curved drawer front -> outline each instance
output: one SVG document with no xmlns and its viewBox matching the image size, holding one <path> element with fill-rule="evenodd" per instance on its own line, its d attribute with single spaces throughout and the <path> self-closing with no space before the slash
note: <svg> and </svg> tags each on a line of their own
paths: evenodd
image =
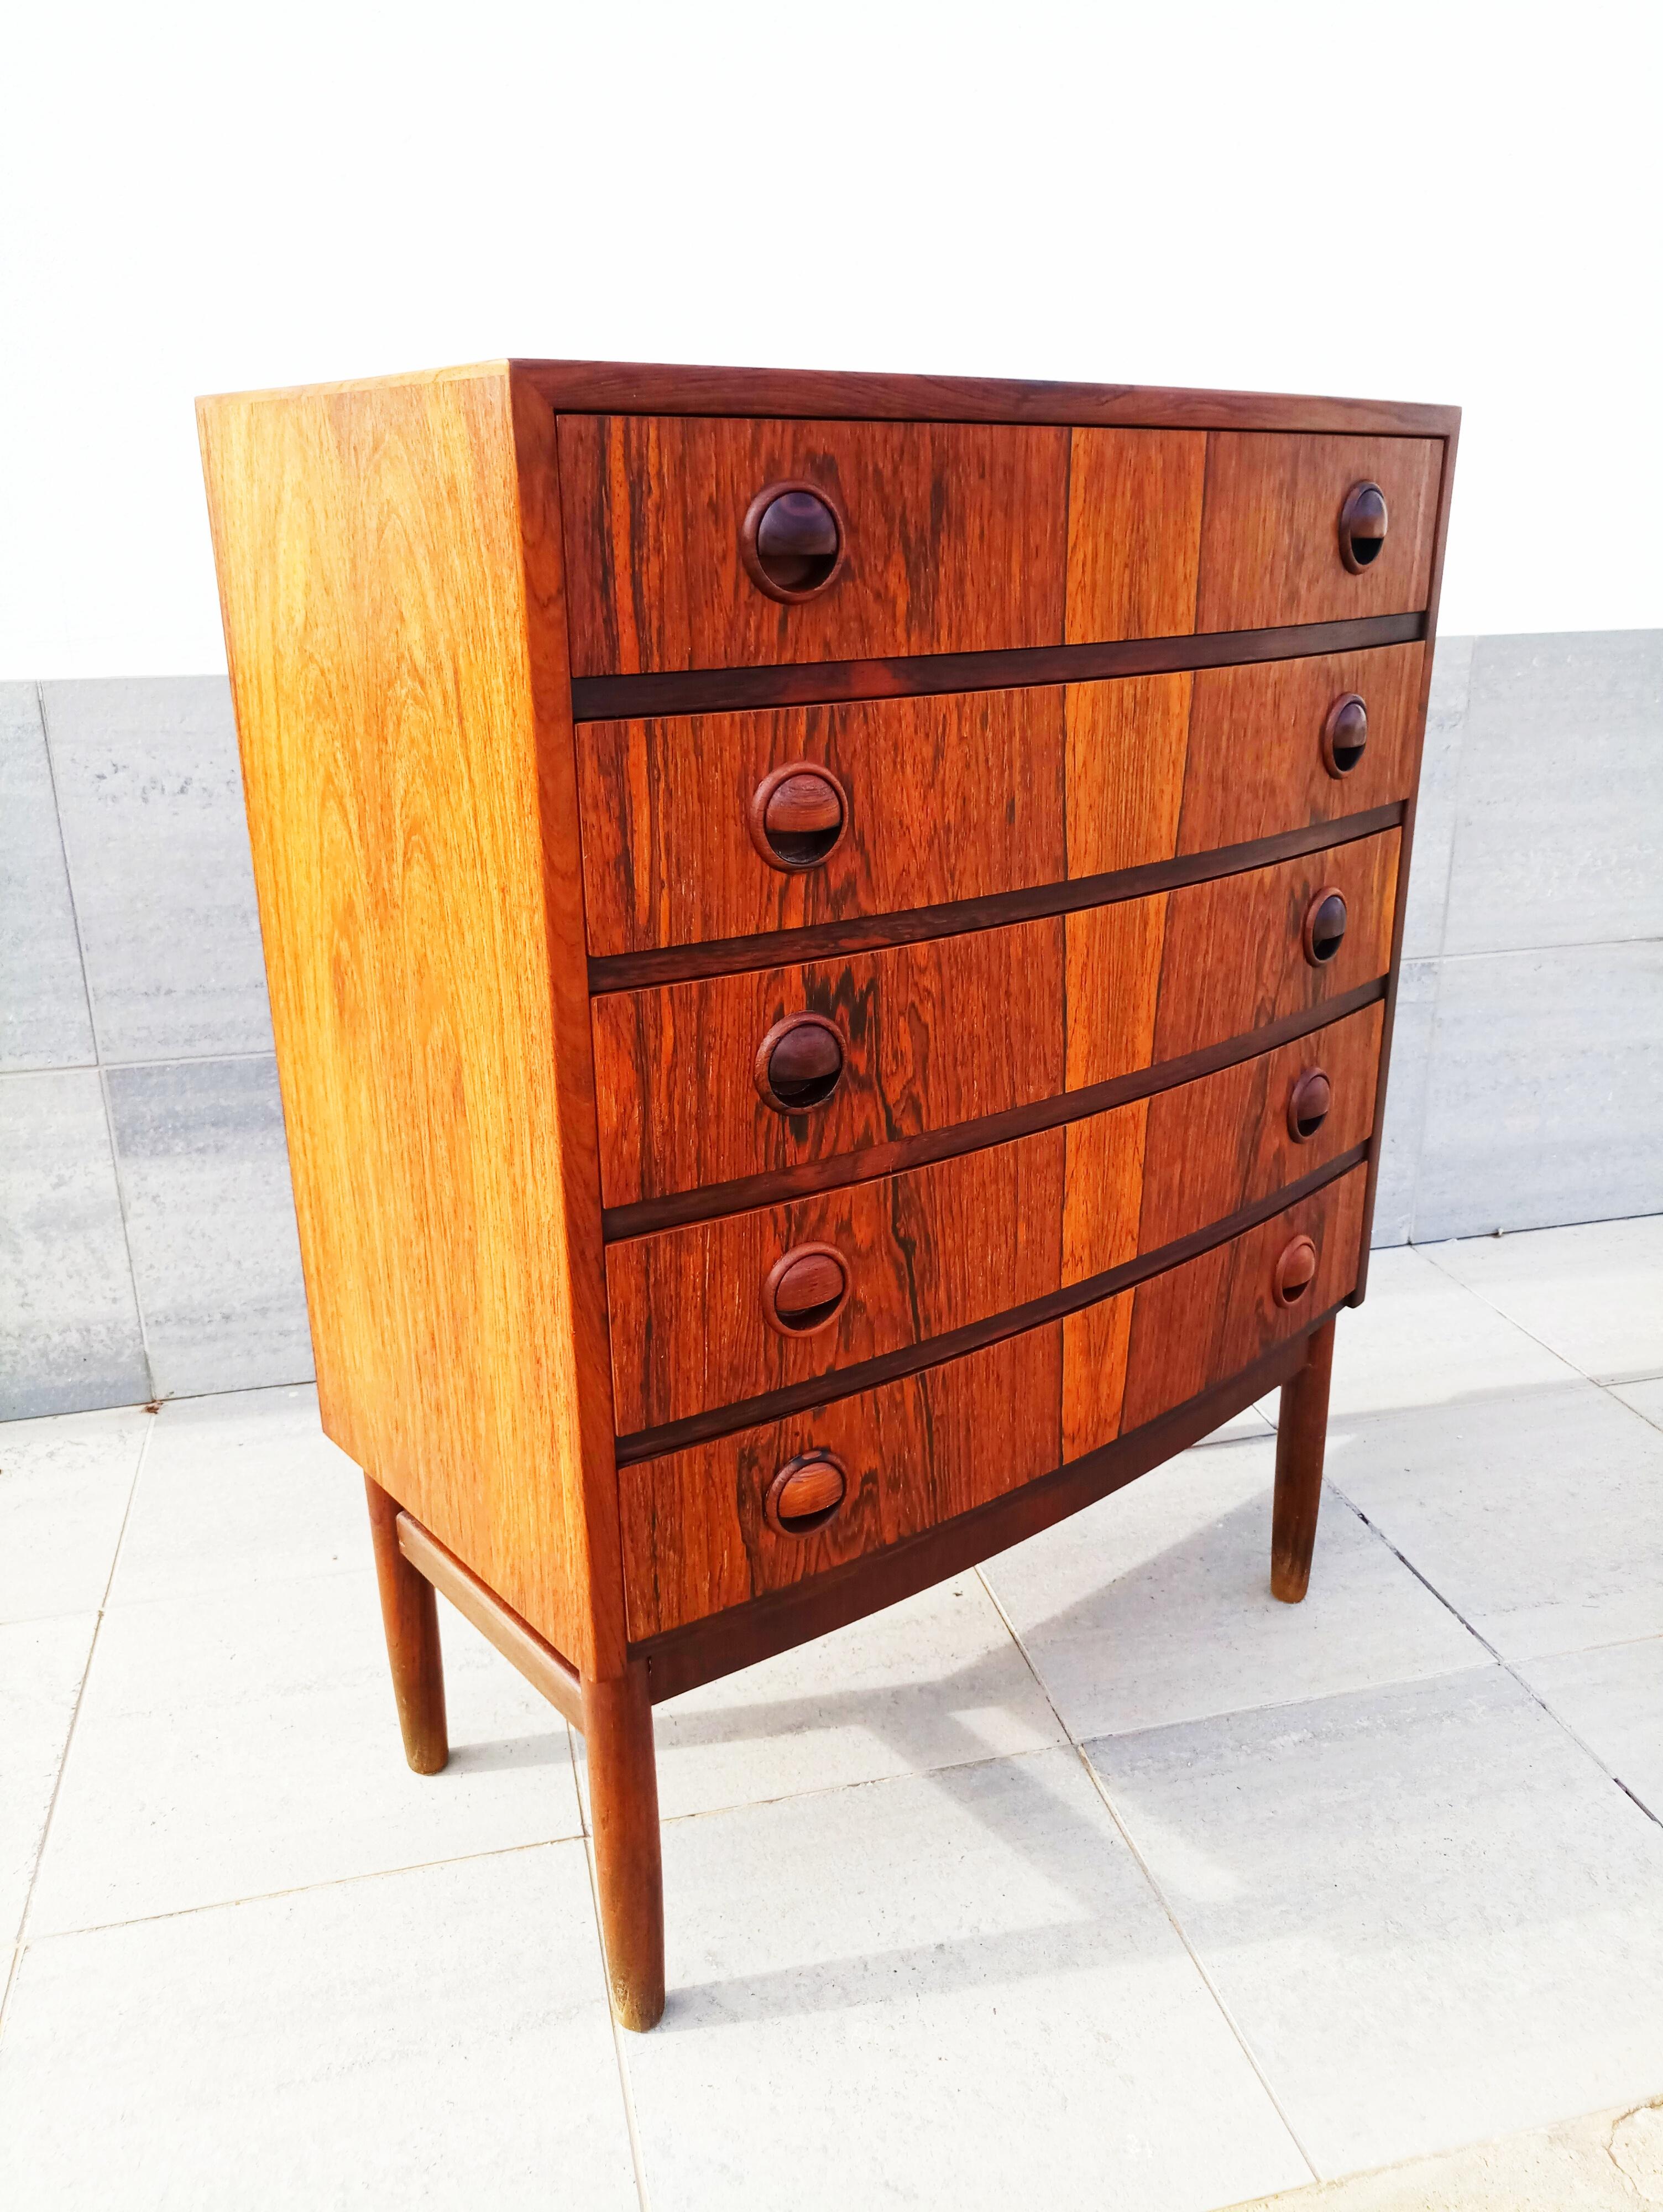
<svg viewBox="0 0 1663 2212">
<path fill-rule="evenodd" d="M 1300 1180 L 1367 1141 L 1371 1133 L 1382 1011 L 1378 1003 L 1293 1042 L 1168 1091 L 1016 1140 L 811 1198 L 637 1237 L 607 1250 L 616 1423 L 624 1437 L 818 1378 L 995 1317 L 1193 1235 Z M 794 1267 L 802 1290 L 781 1316 L 780 1274 Z"/>
<path fill-rule="evenodd" d="M 1098 1328 L 1088 1356 L 1114 1365 L 1114 1389 L 1100 1393 L 1096 1422 L 1065 1434 L 1070 1366 L 1089 1353 L 1079 1316 L 1041 1326 L 889 1384 L 620 1472 L 628 1634 L 639 1641 L 872 1553 L 987 1502 L 1136 1427 L 1241 1370 L 1344 1298 L 1356 1281 L 1364 1176 L 1360 1168 L 1228 1243 L 1113 1298 L 1114 1327 Z M 782 1478 L 804 1465 L 831 1471 L 831 1485 L 811 1493 L 817 1510 L 795 1531 L 771 1507 Z M 1278 1276 L 1302 1278 L 1290 1302 L 1278 1294 Z"/>
<path fill-rule="evenodd" d="M 1427 605 L 1443 449 L 1442 440 L 1219 431 L 1211 435 L 1202 532 L 1196 629 L 1205 633 L 1419 611 Z M 1387 529 L 1367 565 L 1349 566 L 1343 552 L 1342 522 L 1350 493 L 1367 484 L 1376 487 L 1385 503 Z"/>
<path fill-rule="evenodd" d="M 993 425 L 569 416 L 558 420 L 571 665 L 574 677 L 1039 647 L 1063 638 L 1068 471 L 1068 431 Z M 831 511 L 836 567 L 822 583 L 811 556 L 794 569 L 787 559 L 757 575 L 755 511 L 761 495 L 791 485 Z M 768 582 L 785 589 L 808 596 L 771 597 Z"/>
<path fill-rule="evenodd" d="M 1292 831 L 1405 799 L 1414 785 L 1423 647 L 1413 645 L 1215 670 L 1045 687 L 581 726 L 577 742 L 588 948 L 604 957 L 893 913 L 1075 880 Z M 1366 741 L 1338 774 L 1323 733 L 1338 704 L 1361 701 Z M 775 793 L 792 776 L 815 811 L 805 835 Z"/>
<path fill-rule="evenodd" d="M 1317 1006 L 1384 974 L 1391 942 L 1399 839 L 1396 830 L 1263 869 L 1070 915 L 838 959 L 601 996 L 592 1006 L 604 1202 L 611 1207 L 815 1162 L 1026 1106 L 1248 1033 L 1283 1017 Z M 757 1073 L 782 1024 L 805 1012 L 823 1026 L 840 1072 L 822 1098 L 804 1110 L 781 1110 L 765 1097 Z M 1314 902 L 1327 889 L 1342 896 L 1345 927 L 1328 958 L 1310 958 L 1306 932 Z"/>
</svg>

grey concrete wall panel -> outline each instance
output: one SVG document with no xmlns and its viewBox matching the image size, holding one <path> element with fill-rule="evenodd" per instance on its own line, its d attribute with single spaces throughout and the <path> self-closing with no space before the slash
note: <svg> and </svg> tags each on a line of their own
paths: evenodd
<svg viewBox="0 0 1663 2212">
<path fill-rule="evenodd" d="M 0 1070 L 20 1070 L 93 1065 L 94 1048 L 37 687 L 32 683 L 0 683 Z"/>
<path fill-rule="evenodd" d="M 270 1050 L 271 1039 L 234 731 L 227 681 L 222 678 L 46 683 L 41 695 L 100 1059 L 107 1063 Z"/>
<path fill-rule="evenodd" d="M 1445 960 L 1441 964 L 1413 1231 L 1413 1242 L 1663 1212 L 1663 942 L 1627 945 L 1576 946 Z"/>
<path fill-rule="evenodd" d="M 1461 753 L 1453 867 L 1443 952 L 1454 955 L 1663 938 L 1663 630 L 1483 638 L 1476 641 L 1467 728 Z"/>
<path fill-rule="evenodd" d="M 0 1419 L 143 1402 L 151 1394 L 99 1073 L 94 1068 L 0 1075 Z"/>
</svg>

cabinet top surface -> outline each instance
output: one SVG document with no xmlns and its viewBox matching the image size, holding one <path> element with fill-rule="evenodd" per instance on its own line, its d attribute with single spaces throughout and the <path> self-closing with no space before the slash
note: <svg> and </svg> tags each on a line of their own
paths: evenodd
<svg viewBox="0 0 1663 2212">
<path fill-rule="evenodd" d="M 1454 435 L 1460 423 L 1460 408 L 1393 401 L 1139 386 L 879 373 L 591 362 L 515 360 L 260 392 L 219 395 L 237 399 L 294 398 L 512 372 L 532 386 L 555 410 L 570 412 L 748 416 L 1284 431 L 1330 431 L 1424 437 Z"/>
</svg>

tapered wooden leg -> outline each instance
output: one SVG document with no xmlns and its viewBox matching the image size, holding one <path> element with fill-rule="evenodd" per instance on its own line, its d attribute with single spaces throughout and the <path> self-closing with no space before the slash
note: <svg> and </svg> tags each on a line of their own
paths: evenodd
<svg viewBox="0 0 1663 2212">
<path fill-rule="evenodd" d="M 1286 1603 L 1297 1603 L 1306 1596 L 1320 1509 L 1335 1325 L 1332 1319 L 1310 1336 L 1308 1363 L 1281 1388 L 1273 1510 L 1271 1582 L 1272 1595 Z"/>
<path fill-rule="evenodd" d="M 418 1773 L 435 1774 L 447 1765 L 448 1745 L 442 1661 L 434 1588 L 401 1553 L 397 1535 L 398 1502 L 367 1475 L 366 1483 L 381 1607 L 394 1691 L 408 1765 Z"/>
<path fill-rule="evenodd" d="M 665 2006 L 664 1917 L 655 1751 L 646 1668 L 639 1662 L 614 1680 L 583 1680 L 586 1751 L 603 1935 L 611 1997 L 617 2017 L 626 2027 L 642 2033 L 658 2023 Z"/>
</svg>

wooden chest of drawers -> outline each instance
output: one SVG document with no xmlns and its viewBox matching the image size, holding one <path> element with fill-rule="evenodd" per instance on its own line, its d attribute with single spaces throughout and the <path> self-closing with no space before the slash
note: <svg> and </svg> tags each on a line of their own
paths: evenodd
<svg viewBox="0 0 1663 2212">
<path fill-rule="evenodd" d="M 199 411 L 324 1419 L 367 1476 L 394 1684 L 410 1764 L 432 1771 L 447 1755 L 434 1589 L 443 1590 L 586 1734 L 610 1976 L 621 2018 L 647 2027 L 663 2008 L 663 1943 L 651 1705 L 890 1603 L 1104 1496 L 1282 1385 L 1272 1587 L 1302 1596 L 1314 1534 L 1334 1313 L 1363 1295 L 1406 866 L 1458 416 L 1447 409 L 1106 387 L 516 362 L 401 380 L 203 401 Z"/>
</svg>

